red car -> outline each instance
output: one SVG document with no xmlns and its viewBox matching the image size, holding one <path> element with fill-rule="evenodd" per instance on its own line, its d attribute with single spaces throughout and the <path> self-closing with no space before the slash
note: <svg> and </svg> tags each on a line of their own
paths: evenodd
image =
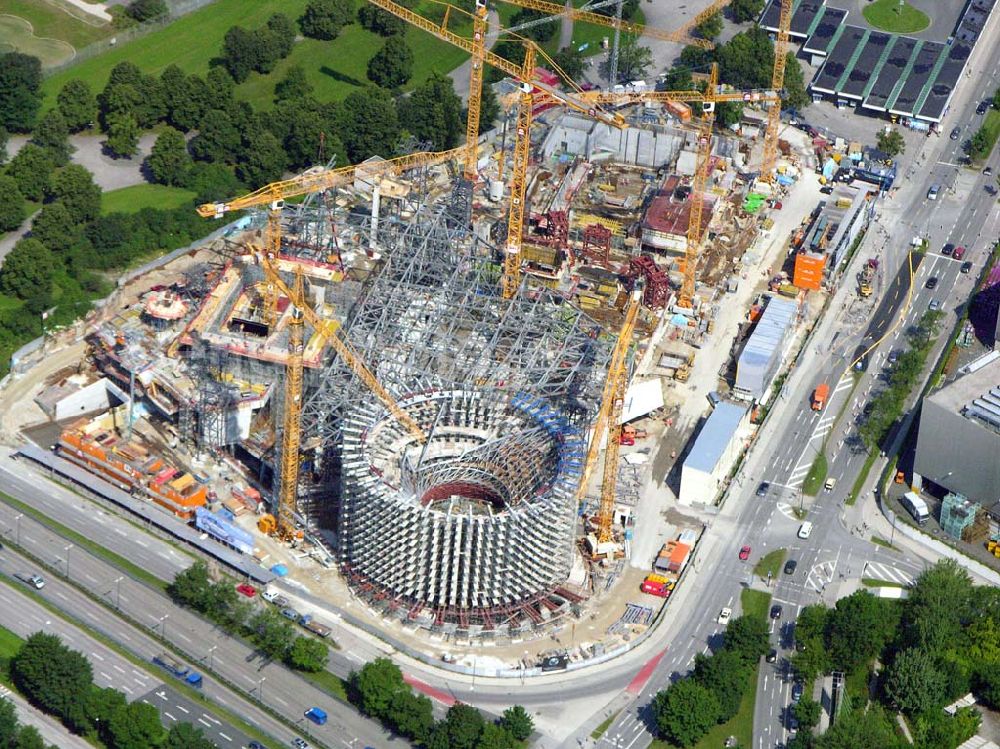
<svg viewBox="0 0 1000 749">
<path fill-rule="evenodd" d="M 255 587 L 247 583 L 243 583 L 236 586 L 237 592 L 248 598 L 252 598 L 256 595 L 257 591 Z"/>
<path fill-rule="evenodd" d="M 963 246 L 959 246 L 955 248 L 953 254 L 953 258 L 960 261 L 966 252 L 966 248 Z"/>
<path fill-rule="evenodd" d="M 748 545 L 744 545 L 741 549 L 739 553 L 739 558 L 741 561 L 745 561 L 749 558 L 751 551 L 751 547 Z"/>
</svg>

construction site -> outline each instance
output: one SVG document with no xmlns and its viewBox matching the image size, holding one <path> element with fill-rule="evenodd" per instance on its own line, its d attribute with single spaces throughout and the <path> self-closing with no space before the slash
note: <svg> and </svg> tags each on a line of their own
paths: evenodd
<svg viewBox="0 0 1000 749">
<path fill-rule="evenodd" d="M 88 333 L 86 361 L 50 377 L 36 401 L 61 428 L 56 454 L 151 502 L 271 568 L 319 581 L 334 599 L 348 588 L 374 618 L 459 642 L 540 638 L 556 624 L 585 617 L 602 624 L 591 640 L 625 640 L 648 625 L 679 579 L 700 531 L 698 522 L 677 514 L 636 538 L 635 507 L 663 475 L 652 475 L 653 457 L 682 450 L 696 419 L 710 406 L 703 393 L 732 389 L 717 363 L 738 355 L 747 326 L 767 306 L 769 286 L 798 301 L 808 294 L 771 269 L 769 258 L 791 263 L 788 237 L 775 230 L 773 214 L 814 158 L 809 144 L 778 140 L 775 94 L 725 90 L 709 71 L 697 92 L 658 92 L 635 85 L 622 92 L 586 92 L 558 86 L 530 47 L 523 67 L 494 56 L 481 44 L 486 8 L 476 15 L 471 40 L 386 0 L 372 3 L 470 51 L 474 93 L 481 87 L 484 61 L 511 75 L 498 88 L 513 116 L 479 143 L 477 94 L 470 97 L 470 141 L 454 151 L 372 159 L 353 167 L 329 165 L 199 211 L 221 219 L 249 210 L 250 224 L 134 283 L 130 303 L 102 315 Z M 743 100 L 748 116 L 739 131 L 712 132 L 715 102 Z M 754 303 L 719 329 L 720 313 L 741 283 Z M 656 555 L 628 566 L 637 549 L 657 548 L 666 535 L 673 539 Z"/>
</svg>

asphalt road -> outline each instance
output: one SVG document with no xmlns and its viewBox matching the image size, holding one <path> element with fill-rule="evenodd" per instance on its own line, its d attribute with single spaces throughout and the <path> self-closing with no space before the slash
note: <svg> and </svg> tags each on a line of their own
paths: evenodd
<svg viewBox="0 0 1000 749">
<path fill-rule="evenodd" d="M 17 512 L 0 501 L 0 532 L 52 566 L 45 574 L 47 584 L 40 594 L 147 660 L 163 649 L 150 633 L 165 637 L 196 668 L 206 666 L 246 693 L 240 694 L 206 678 L 205 696 L 232 709 L 282 741 L 290 741 L 295 734 L 252 703 L 260 700 L 292 722 L 300 721 L 305 710 L 314 705 L 324 708 L 331 718 L 325 726 L 309 726 L 310 733 L 329 747 L 360 745 L 401 746 L 407 742 L 392 737 L 376 724 L 279 664 L 262 661 L 251 647 L 221 632 L 191 612 L 172 603 L 167 596 L 128 577 L 117 568 L 76 546 L 66 551 L 70 544 L 26 515 L 15 521 Z M 129 624 L 75 588 L 57 579 L 68 571 L 71 581 L 119 609 L 144 629 Z M 93 540 L 116 549 L 118 535 L 109 529 Z M 63 508 L 58 519 L 70 526 L 79 513 Z M 153 545 L 158 539 L 139 537 L 135 539 Z M 109 518 L 109 525 L 126 522 L 118 518 Z M 12 568 L 11 573 L 26 571 Z"/>
<path fill-rule="evenodd" d="M 250 740 L 248 736 L 236 730 L 230 725 L 221 721 L 217 717 L 200 705 L 181 694 L 167 683 L 162 683 L 137 699 L 152 705 L 160 712 L 162 724 L 168 729 L 177 723 L 189 723 L 200 730 L 221 749 L 246 746 Z"/>
</svg>

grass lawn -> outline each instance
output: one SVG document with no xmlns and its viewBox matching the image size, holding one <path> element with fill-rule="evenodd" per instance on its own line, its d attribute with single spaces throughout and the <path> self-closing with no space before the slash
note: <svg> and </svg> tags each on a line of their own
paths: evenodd
<svg viewBox="0 0 1000 749">
<path fill-rule="evenodd" d="M 147 207 L 163 209 L 171 209 L 181 206 L 193 199 L 196 194 L 192 191 L 180 188 L 157 184 L 142 184 L 102 193 L 101 211 L 102 215 L 116 212 L 127 213 L 135 213 Z"/>
<path fill-rule="evenodd" d="M 908 585 L 899 582 L 868 578 L 862 578 L 861 582 L 865 587 L 876 588 L 886 587 L 899 588 L 908 588 Z"/>
<path fill-rule="evenodd" d="M 984 155 L 979 157 L 984 160 L 988 158 L 994 147 L 1000 134 L 1000 110 L 996 110 L 991 108 L 988 112 L 982 125 L 981 130 L 986 133 L 988 141 L 988 147 Z"/>
<path fill-rule="evenodd" d="M 19 17 L 30 23 L 35 36 L 45 38 L 61 40 L 77 48 L 81 48 L 110 35 L 114 32 L 110 25 L 93 26 L 77 19 L 65 12 L 59 10 L 43 0 L 4 0 L 0 7 L 2 13 Z"/>
<path fill-rule="evenodd" d="M 23 644 L 23 640 L 16 634 L 10 630 L 0 626 L 0 657 L 7 658 L 11 658 L 17 654 Z"/>
<path fill-rule="evenodd" d="M 754 574 L 765 580 L 769 573 L 773 579 L 777 577 L 787 554 L 787 549 L 781 548 L 769 552 L 758 561 L 754 568 Z"/>
<path fill-rule="evenodd" d="M 342 702 L 349 704 L 347 693 L 347 683 L 343 680 L 328 671 L 324 670 L 316 673 L 302 672 L 295 672 L 300 675 Z"/>
<path fill-rule="evenodd" d="M 828 466 L 827 459 L 824 453 L 820 452 L 816 457 L 804 482 L 802 488 L 802 492 L 811 496 L 815 496 L 823 485 L 826 479 L 828 471 Z"/>
<path fill-rule="evenodd" d="M 167 582 L 160 579 L 145 569 L 105 547 L 48 517 L 34 507 L 4 493 L 0 493 L 3 502 L 30 516 L 47 527 L 75 544 L 107 562 L 121 569 L 135 579 L 155 589 L 162 591 L 166 590 Z"/>
<path fill-rule="evenodd" d="M 854 505 L 863 486 L 867 479 L 873 465 L 878 456 L 876 452 L 872 452 L 866 460 L 861 471 L 853 484 L 852 489 L 845 500 L 845 505 Z"/>
<path fill-rule="evenodd" d="M 615 711 L 599 724 L 590 734 L 592 739 L 599 740 L 604 734 L 614 721 L 620 712 L 621 711 Z"/>
<path fill-rule="evenodd" d="M 911 33 L 921 31 L 931 24 L 929 17 L 921 11 L 905 2 L 900 6 L 899 0 L 876 0 L 863 9 L 863 15 L 870 25 L 883 30 L 896 33 Z"/>
<path fill-rule="evenodd" d="M 38 58 L 43 67 L 49 67 L 70 61 L 75 53 L 74 47 L 65 41 L 38 36 L 33 33 L 32 25 L 22 18 L 4 14 L 0 14 L 0 53 L 15 51 Z"/>
<path fill-rule="evenodd" d="M 82 78 L 97 92 L 103 88 L 113 66 L 124 60 L 131 61 L 147 73 L 158 74 L 170 64 L 175 64 L 188 73 L 207 74 L 211 60 L 220 53 L 225 32 L 233 25 L 255 28 L 263 25 L 271 14 L 281 11 L 294 20 L 301 14 L 308 0 L 260 0 L 251 4 L 241 0 L 218 0 L 202 9 L 182 17 L 169 26 L 83 62 L 47 79 L 43 85 L 47 108 L 52 106 L 59 89 L 71 78 Z M 259 107 L 270 107 L 274 86 L 291 64 L 303 65 L 320 101 L 341 99 L 357 86 L 369 85 L 365 73 L 368 60 L 382 45 L 383 39 L 353 24 L 344 28 L 339 37 L 330 42 L 307 39 L 296 44 L 291 54 L 268 76 L 254 74 L 237 88 L 237 97 Z M 434 71 L 448 72 L 464 60 L 465 52 L 414 28 L 408 28 L 407 38 L 415 57 L 414 75 L 407 87 L 418 85 Z"/>
<path fill-rule="evenodd" d="M 718 749 L 723 746 L 728 736 L 735 736 L 739 746 L 750 747 L 752 742 L 753 715 L 756 698 L 757 675 L 756 669 L 743 696 L 737 713 L 727 722 L 714 727 L 691 749 Z M 741 604 L 742 614 L 767 619 L 771 598 L 770 594 L 760 591 L 744 589 L 741 593 Z M 662 740 L 655 740 L 651 745 L 653 749 L 677 749 L 671 744 Z"/>
</svg>

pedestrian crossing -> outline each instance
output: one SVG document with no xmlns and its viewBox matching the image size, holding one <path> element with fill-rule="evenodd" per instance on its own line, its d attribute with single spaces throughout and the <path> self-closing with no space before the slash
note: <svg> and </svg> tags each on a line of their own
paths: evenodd
<svg viewBox="0 0 1000 749">
<path fill-rule="evenodd" d="M 829 561 L 816 564 L 812 567 L 806 580 L 805 586 L 817 592 L 821 593 L 827 584 L 833 580 L 837 565 L 837 561 Z"/>
<path fill-rule="evenodd" d="M 911 586 L 914 582 L 913 576 L 901 570 L 890 565 L 873 562 L 867 562 L 863 571 L 862 576 L 864 578 L 883 581 L 900 585 Z"/>
<path fill-rule="evenodd" d="M 795 489 L 800 489 L 807 476 L 817 453 L 822 447 L 823 440 L 833 428 L 838 415 L 837 409 L 832 408 L 832 403 L 836 395 L 853 387 L 854 379 L 851 371 L 847 371 L 841 377 L 828 400 L 821 417 L 817 422 L 804 450 L 785 483 Z"/>
</svg>

